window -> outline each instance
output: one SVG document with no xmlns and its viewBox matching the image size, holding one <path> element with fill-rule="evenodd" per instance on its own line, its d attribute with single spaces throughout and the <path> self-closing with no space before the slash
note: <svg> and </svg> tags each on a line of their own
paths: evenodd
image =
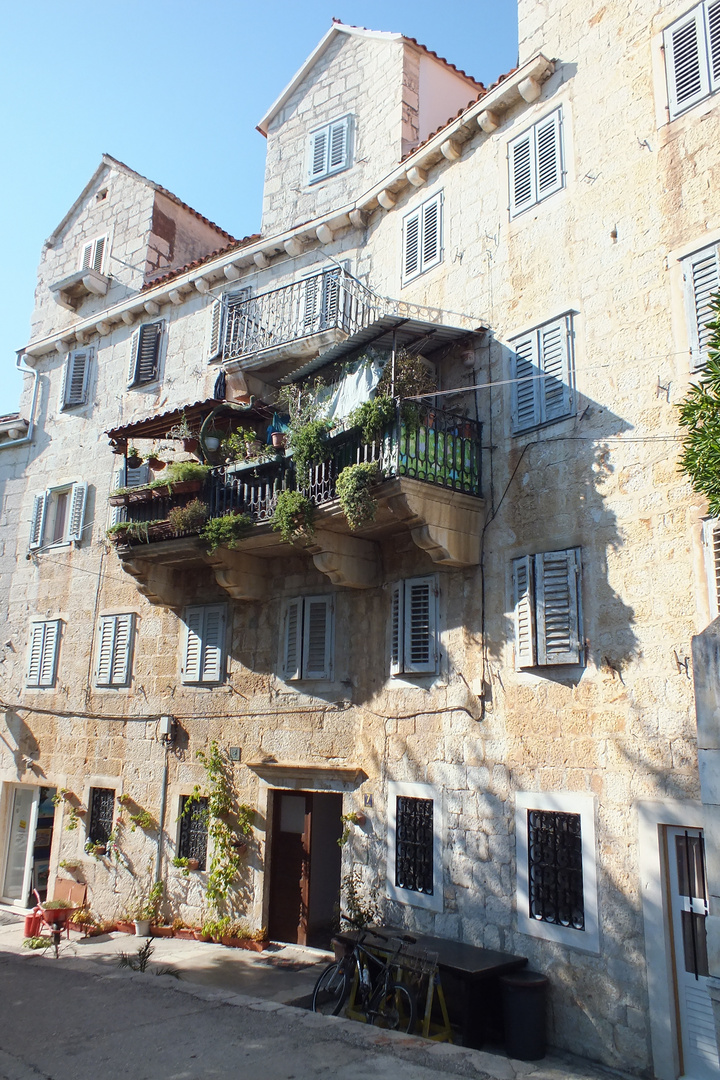
<svg viewBox="0 0 720 1080">
<path fill-rule="evenodd" d="M 388 836 L 387 889 L 389 898 L 400 902 L 438 912 L 443 910 L 442 865 L 441 845 L 442 841 L 442 824 L 441 803 L 437 793 L 431 785 L 389 782 L 388 787 Z"/>
<path fill-rule="evenodd" d="M 32 622 L 30 630 L 30 637 L 28 667 L 26 685 L 36 687 L 51 687 L 55 684 L 57 669 L 57 662 L 61 623 L 57 620 Z"/>
<path fill-rule="evenodd" d="M 720 613 L 720 521 L 716 519 L 706 519 L 703 523 L 703 539 L 705 558 L 705 564 L 711 619 L 715 619 Z"/>
<path fill-rule="evenodd" d="M 391 649 L 390 670 L 393 675 L 403 674 L 436 673 L 438 664 L 437 619 L 437 598 L 438 594 L 437 579 L 433 576 L 402 580 L 392 585 L 391 600 Z"/>
<path fill-rule="evenodd" d="M 311 132 L 309 141 L 308 172 L 309 183 L 314 183 L 349 167 L 352 163 L 351 142 L 351 116 L 346 116 Z"/>
<path fill-rule="evenodd" d="M 686 315 L 690 348 L 691 366 L 694 370 L 703 367 L 707 361 L 707 346 L 712 333 L 706 325 L 716 317 L 711 307 L 711 300 L 720 290 L 720 268 L 717 245 L 712 245 L 682 260 Z"/>
<path fill-rule="evenodd" d="M 706 0 L 692 9 L 665 30 L 663 38 L 667 79 L 670 119 L 674 118 L 715 92 L 720 85 L 720 0 Z"/>
<path fill-rule="evenodd" d="M 509 160 L 510 212 L 511 219 L 565 186 L 562 155 L 562 113 L 559 109 L 537 123 L 509 144 L 508 152 Z"/>
<path fill-rule="evenodd" d="M 135 468 L 127 468 L 123 465 L 114 475 L 113 490 L 125 487 L 141 486 L 149 482 L 149 464 L 145 463 Z M 127 520 L 127 508 L 123 506 L 115 506 L 110 508 L 110 526 L 114 525 Z"/>
<path fill-rule="evenodd" d="M 243 288 L 213 300 L 210 309 L 210 322 L 208 362 L 223 359 L 231 359 L 248 351 L 259 330 L 259 325 L 254 317 L 255 312 L 251 310 L 247 303 L 251 295 L 251 288 Z M 253 303 L 252 308 L 258 306 Z"/>
<path fill-rule="evenodd" d="M 312 596 L 293 599 L 286 602 L 283 617 L 283 655 L 282 664 L 283 678 L 287 680 L 330 680 L 332 676 L 334 625 L 333 596 Z"/>
<path fill-rule="evenodd" d="M 29 549 L 34 550 L 53 545 L 82 541 L 85 510 L 87 495 L 87 482 L 78 482 L 67 486 L 50 489 L 43 493 L 37 494 L 34 498 L 30 530 Z"/>
<path fill-rule="evenodd" d="M 128 383 L 129 388 L 147 384 L 156 380 L 158 376 L 160 350 L 163 328 L 163 321 L 141 325 L 132 335 L 130 345 L 130 359 Z"/>
<path fill-rule="evenodd" d="M 130 681 L 130 676 L 135 614 L 129 613 L 101 617 L 99 624 L 97 650 L 96 686 L 127 686 Z"/>
<path fill-rule="evenodd" d="M 442 261 L 442 215 L 443 195 L 439 193 L 403 219 L 403 285 Z"/>
<path fill-rule="evenodd" d="M 87 243 L 83 246 L 80 261 L 80 270 L 93 269 L 99 273 L 103 273 L 103 267 L 107 238 L 106 236 L 102 236 Z"/>
<path fill-rule="evenodd" d="M 87 839 L 94 845 L 107 844 L 113 830 L 114 820 L 114 812 L 115 790 L 110 788 L 91 788 L 89 802 L 89 819 Z"/>
<path fill-rule="evenodd" d="M 200 797 L 182 796 L 180 800 L 180 814 L 179 819 L 180 825 L 177 850 L 178 858 L 197 859 L 199 864 L 198 869 L 202 871 L 206 870 L 208 837 L 208 797 Z"/>
<path fill-rule="evenodd" d="M 514 610 L 515 626 L 515 665 L 518 670 L 531 667 L 581 663 L 583 659 L 580 589 L 581 566 L 580 549 L 575 548 L 527 556 L 513 561 Z"/>
<path fill-rule="evenodd" d="M 64 409 L 86 403 L 87 399 L 89 370 L 93 355 L 93 348 L 84 348 L 69 353 L 67 359 L 65 368 L 61 404 L 61 408 Z"/>
<path fill-rule="evenodd" d="M 225 636 L 226 612 L 225 606 L 220 604 L 187 608 L 185 612 L 185 630 L 183 646 L 182 682 L 200 684 L 221 682 L 224 678 Z"/>
<path fill-rule="evenodd" d="M 512 340 L 511 374 L 512 384 L 512 418 L 513 432 L 517 433 L 573 415 L 576 408 L 572 382 L 573 374 L 573 339 L 572 316 L 568 314 L 560 319 L 542 326 Z"/>
<path fill-rule="evenodd" d="M 593 952 L 599 949 L 595 855 L 594 804 L 592 796 L 569 793 L 517 793 L 516 798 L 517 893 L 518 930 L 529 935 L 559 942 Z"/>
</svg>

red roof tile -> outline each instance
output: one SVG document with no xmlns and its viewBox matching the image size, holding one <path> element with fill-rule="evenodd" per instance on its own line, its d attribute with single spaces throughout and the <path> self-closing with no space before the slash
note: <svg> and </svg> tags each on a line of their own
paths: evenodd
<svg viewBox="0 0 720 1080">
<path fill-rule="evenodd" d="M 247 246 L 259 240 L 261 234 L 254 234 L 239 240 L 234 240 L 224 247 L 215 250 L 203 257 L 192 261 L 181 267 L 171 270 L 144 283 L 141 292 L 167 282 L 220 256 Z"/>
</svg>

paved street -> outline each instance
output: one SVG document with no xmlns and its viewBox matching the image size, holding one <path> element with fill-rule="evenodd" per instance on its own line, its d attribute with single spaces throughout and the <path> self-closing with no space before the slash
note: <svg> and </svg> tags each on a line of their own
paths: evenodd
<svg viewBox="0 0 720 1080">
<path fill-rule="evenodd" d="M 150 970 L 142 975 L 118 968 L 117 954 L 121 949 L 133 955 L 139 943 L 124 934 L 64 944 L 60 957 L 22 950 L 19 924 L 0 926 L 0 1080 L 185 1080 L 319 1080 L 329 1077 L 345 1080 L 435 1080 L 449 1076 L 487 1077 L 496 1080 L 561 1080 L 607 1080 L 608 1073 L 552 1057 L 536 1064 L 510 1061 L 507 1057 L 380 1031 L 345 1019 L 322 1017 L 281 1002 L 302 996 L 313 983 L 324 957 L 309 950 L 292 949 L 262 956 L 197 943 L 158 939 Z M 154 974 L 156 968 L 171 962 L 182 978 Z"/>
</svg>

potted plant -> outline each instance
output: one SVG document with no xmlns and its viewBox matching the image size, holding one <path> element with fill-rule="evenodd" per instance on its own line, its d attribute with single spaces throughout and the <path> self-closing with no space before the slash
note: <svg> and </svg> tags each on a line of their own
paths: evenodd
<svg viewBox="0 0 720 1080">
<path fill-rule="evenodd" d="M 213 518 L 206 522 L 200 532 L 200 538 L 208 543 L 208 553 L 213 553 L 218 547 L 227 547 L 234 550 L 239 546 L 240 541 L 247 537 L 252 529 L 253 522 L 249 515 L 240 513 L 231 512 L 220 517 Z"/>
<path fill-rule="evenodd" d="M 195 938 L 196 928 L 188 926 L 180 917 L 173 920 L 172 926 L 174 937 L 178 939 L 187 940 L 194 940 Z"/>
<path fill-rule="evenodd" d="M 127 467 L 130 469 L 137 469 L 142 465 L 143 461 L 142 455 L 139 452 L 136 447 L 131 445 L 128 449 L 126 459 Z"/>
<path fill-rule="evenodd" d="M 149 937 L 151 924 L 158 916 L 159 907 L 164 893 L 163 881 L 157 880 L 146 893 L 140 895 L 130 909 L 131 914 L 135 927 L 135 936 Z"/>
<path fill-rule="evenodd" d="M 279 493 L 271 524 L 272 528 L 280 532 L 283 540 L 290 543 L 313 534 L 314 503 L 300 491 L 284 490 Z"/>
<path fill-rule="evenodd" d="M 340 505 L 351 530 L 355 530 L 374 519 L 378 503 L 370 490 L 379 481 L 379 467 L 377 461 L 350 465 L 341 470 L 337 480 L 336 490 Z"/>
<path fill-rule="evenodd" d="M 199 532 L 207 520 L 209 510 L 209 506 L 196 497 L 190 501 L 187 505 L 174 507 L 168 512 L 168 520 L 175 533 L 190 533 Z"/>
</svg>

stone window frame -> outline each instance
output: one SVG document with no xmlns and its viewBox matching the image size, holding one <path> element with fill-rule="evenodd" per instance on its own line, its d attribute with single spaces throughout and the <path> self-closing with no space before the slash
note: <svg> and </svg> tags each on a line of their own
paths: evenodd
<svg viewBox="0 0 720 1080">
<path fill-rule="evenodd" d="M 441 913 L 444 907 L 443 882 L 443 865 L 442 852 L 444 823 L 441 791 L 433 785 L 424 783 L 389 781 L 387 789 L 387 846 L 386 891 L 389 899 L 412 907 L 420 908 L 435 913 Z M 396 818 L 398 797 L 433 800 L 433 894 L 424 894 L 400 887 L 396 884 L 395 873 L 396 847 Z"/>
<path fill-rule="evenodd" d="M 582 793 L 516 792 L 515 797 L 516 860 L 516 912 L 518 932 L 595 954 L 600 953 L 598 911 L 595 822 L 596 810 L 596 797 Z M 585 928 L 581 930 L 549 923 L 531 918 L 529 914 L 529 873 L 528 812 L 532 810 L 575 814 L 580 816 L 581 826 L 583 891 Z"/>
<path fill-rule="evenodd" d="M 307 157 L 307 185 L 313 185 L 349 169 L 353 165 L 354 151 L 353 143 L 354 127 L 354 116 L 350 112 L 312 128 L 308 134 Z M 315 173 L 314 168 L 315 153 L 317 140 L 324 135 L 326 139 L 323 155 L 325 159 L 323 171 Z M 336 164 L 332 165 L 333 137 L 336 130 L 342 131 L 343 135 L 342 147 L 343 151 L 342 159 Z"/>
</svg>

